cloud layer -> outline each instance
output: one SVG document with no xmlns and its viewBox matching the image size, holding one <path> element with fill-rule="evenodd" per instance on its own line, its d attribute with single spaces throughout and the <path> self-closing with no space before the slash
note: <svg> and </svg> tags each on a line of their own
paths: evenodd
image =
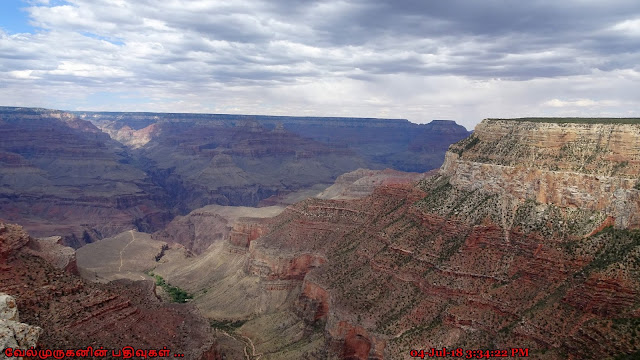
<svg viewBox="0 0 640 360">
<path fill-rule="evenodd" d="M 268 114 L 403 117 L 415 122 L 427 122 L 435 118 L 453 118 L 470 128 L 484 117 L 517 116 L 636 116 L 640 97 L 640 4 L 636 1 L 594 1 L 586 0 L 509 2 L 501 0 L 469 1 L 462 0 L 438 1 L 405 0 L 307 1 L 278 0 L 262 1 L 103 0 L 29 1 L 24 4 L 32 25 L 39 30 L 32 33 L 11 33 L 0 29 L 0 96 L 6 105 L 41 106 L 70 109 L 219 112 Z"/>
</svg>

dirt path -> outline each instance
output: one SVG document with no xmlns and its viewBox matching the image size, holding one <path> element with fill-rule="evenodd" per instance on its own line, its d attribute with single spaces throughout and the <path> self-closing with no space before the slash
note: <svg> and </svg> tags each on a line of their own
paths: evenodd
<svg viewBox="0 0 640 360">
<path fill-rule="evenodd" d="M 120 261 L 119 272 L 121 271 L 123 264 L 123 254 L 126 249 L 129 245 L 135 241 L 135 237 L 134 232 L 135 231 L 131 230 L 129 232 L 132 238 L 130 242 L 120 251 Z"/>
<path fill-rule="evenodd" d="M 252 350 L 252 354 L 250 358 L 246 353 L 246 347 L 245 350 L 245 355 L 247 355 L 247 360 L 259 360 L 262 355 L 260 352 L 260 354 L 256 354 L 255 346 L 254 345 L 251 339 L 245 336 L 239 335 L 242 337 L 247 340 L 251 346 Z"/>
<path fill-rule="evenodd" d="M 246 358 L 246 360 L 259 360 L 263 354 L 262 353 L 256 354 L 255 347 L 251 339 L 245 336 L 239 334 L 233 333 L 233 335 L 221 329 L 216 330 L 231 338 L 237 341 L 240 341 L 245 344 L 243 351 Z M 248 353 L 247 348 L 251 345 L 251 354 Z"/>
</svg>

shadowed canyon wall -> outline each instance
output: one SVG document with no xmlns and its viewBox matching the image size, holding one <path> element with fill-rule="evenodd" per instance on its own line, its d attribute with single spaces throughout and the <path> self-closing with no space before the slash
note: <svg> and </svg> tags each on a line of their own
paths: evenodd
<svg viewBox="0 0 640 360">
<path fill-rule="evenodd" d="M 329 185 L 341 174 L 359 168 L 393 168 L 425 171 L 440 166 L 447 145 L 468 135 L 465 129 L 451 121 L 441 121 L 425 125 L 413 124 L 405 120 L 338 118 L 307 118 L 235 115 L 71 112 L 44 109 L 0 107 L 0 218 L 21 224 L 37 236 L 63 235 L 65 244 L 76 247 L 131 229 L 149 232 L 159 230 L 176 215 L 183 215 L 208 204 L 257 206 L 262 200 L 281 198 L 290 193 L 322 184 Z"/>
</svg>

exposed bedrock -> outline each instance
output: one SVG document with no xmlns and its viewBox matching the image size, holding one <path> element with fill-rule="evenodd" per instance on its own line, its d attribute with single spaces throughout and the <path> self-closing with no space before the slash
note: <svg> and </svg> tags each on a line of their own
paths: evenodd
<svg viewBox="0 0 640 360">
<path fill-rule="evenodd" d="M 603 124 L 543 123 L 514 120 L 486 120 L 477 126 L 472 136 L 451 146 L 440 173 L 450 177 L 450 184 L 465 190 L 481 189 L 488 192 L 509 195 L 522 201 L 528 199 L 565 208 L 601 211 L 615 218 L 616 228 L 640 228 L 640 190 L 638 186 L 640 179 L 640 124 L 625 124 L 607 123 Z"/>
<path fill-rule="evenodd" d="M 210 205 L 195 210 L 184 216 L 177 216 L 162 230 L 155 232 L 151 237 L 156 240 L 178 243 L 196 255 L 202 254 L 208 247 L 217 242 L 227 241 L 236 247 L 247 250 L 250 242 L 256 239 L 265 232 L 267 219 L 280 213 L 284 208 L 276 206 L 258 208 L 240 207 L 232 207 L 216 205 Z"/>
<path fill-rule="evenodd" d="M 119 280 L 106 284 L 87 283 L 76 275 L 52 266 L 48 261 L 60 262 L 58 258 L 42 259 L 28 244 L 33 241 L 19 226 L 0 223 L 0 248 L 2 252 L 0 258 L 0 291 L 12 295 L 20 312 L 20 320 L 43 329 L 37 343 L 38 348 L 61 349 L 95 348 L 120 349 L 124 346 L 132 346 L 137 349 L 162 349 L 165 345 L 173 354 L 182 353 L 189 359 L 222 359 L 215 341 L 209 324 L 192 305 L 162 304 L 155 295 L 155 284 L 150 281 Z"/>
<path fill-rule="evenodd" d="M 0 292 L 0 357 L 5 358 L 5 351 L 12 351 L 17 349 L 22 350 L 28 349 L 37 345 L 38 338 L 42 332 L 41 328 L 20 322 L 18 307 L 14 298 L 6 293 Z M 17 355 L 8 355 L 12 357 Z M 23 359 L 20 355 L 19 359 Z"/>
<path fill-rule="evenodd" d="M 66 245 L 77 247 L 89 242 L 133 228 L 148 230 L 164 225 L 169 215 L 158 205 L 163 199 L 163 192 L 149 180 L 144 172 L 132 166 L 130 157 L 125 148 L 92 124 L 66 112 L 51 110 L 1 107 L 0 112 L 0 219 L 22 224 L 35 236 L 62 236 Z"/>
<path fill-rule="evenodd" d="M 547 128 L 562 127 L 556 124 L 525 124 L 513 121 L 503 123 L 502 136 L 486 147 L 483 126 L 472 137 L 452 146 L 440 174 L 414 184 L 383 185 L 364 198 L 348 200 L 309 199 L 291 206 L 270 221 L 269 231 L 250 243 L 248 271 L 267 279 L 285 279 L 294 275 L 302 280 L 299 296 L 290 306 L 307 327 L 322 326 L 329 359 L 408 359 L 410 349 L 449 348 L 477 349 L 530 348 L 530 357 L 550 359 L 604 358 L 639 352 L 640 311 L 640 234 L 635 230 L 637 199 L 634 153 L 627 153 L 608 164 L 600 158 L 599 171 L 582 165 L 569 153 L 555 154 L 540 165 L 521 154 L 544 153 L 547 146 L 578 152 L 578 145 L 557 140 L 557 135 L 543 135 Z M 500 150 L 513 132 L 522 138 L 533 132 L 538 139 L 556 139 L 554 144 L 539 144 L 539 149 Z M 607 148 L 603 142 L 598 151 L 620 152 L 613 125 L 597 126 L 593 142 L 603 137 L 598 132 L 612 132 Z M 302 255 L 324 260 L 304 272 L 291 272 Z M 572 126 L 582 129 L 580 124 L 565 126 L 563 132 L 570 134 Z M 555 159 L 560 169 L 544 169 Z M 526 138 L 522 144 L 538 143 Z M 575 130 L 585 136 L 593 132 Z M 586 145 L 590 138 L 581 138 Z"/>
</svg>

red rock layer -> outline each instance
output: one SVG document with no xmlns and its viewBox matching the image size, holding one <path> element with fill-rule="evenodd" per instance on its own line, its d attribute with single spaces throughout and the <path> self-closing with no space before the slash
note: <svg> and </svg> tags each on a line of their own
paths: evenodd
<svg viewBox="0 0 640 360">
<path fill-rule="evenodd" d="M 24 247 L 31 240 L 21 228 L 13 225 L 0 224 L 0 248 L 4 257 L 0 261 L 3 270 L 0 274 L 0 290 L 14 296 L 20 309 L 22 319 L 44 329 L 38 343 L 39 348 L 59 349 L 84 348 L 91 346 L 95 349 L 102 347 L 106 349 L 120 349 L 125 346 L 131 346 L 137 349 L 161 349 L 166 346 L 173 353 L 183 353 L 187 359 L 223 359 L 217 348 L 208 322 L 199 315 L 193 306 L 182 304 L 161 304 L 154 294 L 154 284 L 149 281 L 119 281 L 104 285 L 85 282 L 77 276 L 54 268 L 43 259 L 33 254 Z"/>
<path fill-rule="evenodd" d="M 324 323 L 330 357 L 344 359 L 385 359 L 408 358 L 410 349 L 449 348 L 477 349 L 529 348 L 534 357 L 551 358 L 596 358 L 639 352 L 640 346 L 637 336 L 640 325 L 637 307 L 640 302 L 640 261 L 640 233 L 610 229 L 589 238 L 554 235 L 548 238 L 535 231 L 524 233 L 517 224 L 505 233 L 505 229 L 488 218 L 481 225 L 471 225 L 455 217 L 443 217 L 426 212 L 416 205 L 419 200 L 430 195 L 431 189 L 421 189 L 411 186 L 379 187 L 370 197 L 345 201 L 311 199 L 291 206 L 273 220 L 271 231 L 251 243 L 249 271 L 265 278 L 288 278 L 304 279 L 300 296 L 293 306 L 305 323 Z M 306 253 L 327 261 L 313 266 L 300 267 L 296 273 L 290 265 Z"/>
</svg>

